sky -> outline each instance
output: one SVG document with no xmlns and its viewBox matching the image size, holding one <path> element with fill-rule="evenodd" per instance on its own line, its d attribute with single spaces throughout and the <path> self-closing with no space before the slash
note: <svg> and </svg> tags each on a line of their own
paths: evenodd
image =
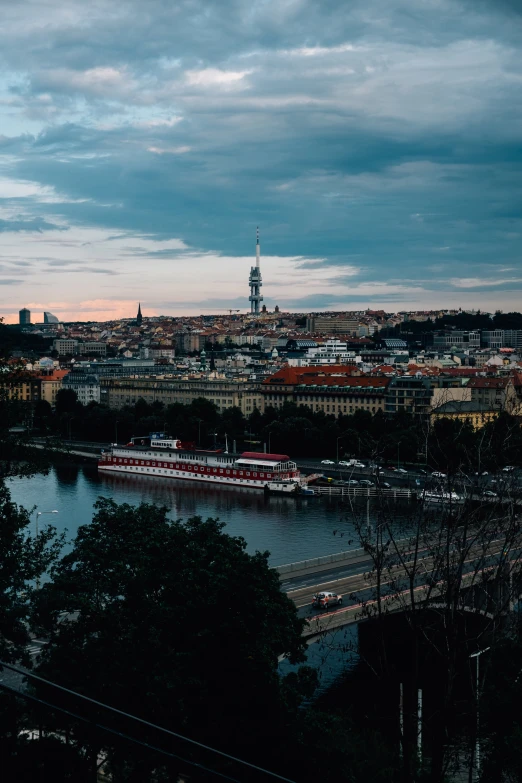
<svg viewBox="0 0 522 783">
<path fill-rule="evenodd" d="M 16 323 L 20 307 L 29 307 L 36 322 L 47 309 L 63 320 L 105 320 L 134 316 L 140 300 L 144 315 L 183 315 L 248 309 L 248 274 L 254 258 L 256 226 L 260 226 L 264 301 L 267 307 L 300 312 L 375 308 L 389 311 L 453 307 L 522 310 L 522 2 L 514 0 L 162 0 L 1 0 L 0 53 L 0 317 Z"/>
</svg>

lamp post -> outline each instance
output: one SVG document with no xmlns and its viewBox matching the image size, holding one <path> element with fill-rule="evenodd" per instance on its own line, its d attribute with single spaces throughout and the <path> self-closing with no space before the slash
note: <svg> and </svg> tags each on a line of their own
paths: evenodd
<svg viewBox="0 0 522 783">
<path fill-rule="evenodd" d="M 479 659 L 482 654 L 490 650 L 490 646 L 470 655 L 469 658 L 475 658 L 476 662 L 475 700 L 476 712 L 476 736 L 475 755 L 476 779 L 478 780 L 480 776 L 480 741 L 479 737 L 480 725 L 479 702 Z M 473 758 L 472 757 L 470 767 L 470 774 L 469 779 L 472 779 Z"/>
<path fill-rule="evenodd" d="M 336 458 L 337 464 L 339 461 L 339 440 L 345 436 L 348 432 L 349 431 L 346 431 L 340 435 L 336 438 Z"/>
<path fill-rule="evenodd" d="M 116 420 L 115 423 L 115 443 L 117 446 L 118 440 L 118 428 L 119 420 Z"/>
<path fill-rule="evenodd" d="M 43 511 L 45 512 L 38 511 L 36 512 L 35 525 L 35 543 L 38 539 L 39 535 L 39 516 L 46 514 L 56 514 L 60 513 L 56 510 L 49 511 Z M 40 588 L 40 579 L 37 575 L 36 582 L 36 586 L 39 591 Z"/>
</svg>

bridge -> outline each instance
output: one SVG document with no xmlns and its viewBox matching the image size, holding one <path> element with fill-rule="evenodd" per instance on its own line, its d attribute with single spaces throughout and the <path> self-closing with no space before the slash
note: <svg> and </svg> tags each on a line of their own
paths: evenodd
<svg viewBox="0 0 522 783">
<path fill-rule="evenodd" d="M 310 638 L 338 628 L 370 619 L 380 612 L 387 614 L 403 611 L 424 601 L 435 608 L 439 608 L 446 591 L 446 583 L 442 578 L 436 579 L 437 572 L 434 558 L 426 549 L 418 558 L 388 566 L 383 570 L 380 599 L 375 596 L 376 584 L 373 559 L 364 549 L 355 549 L 306 561 L 278 566 L 282 587 L 301 612 L 308 609 L 303 637 Z M 460 607 L 460 611 L 471 611 L 492 618 L 499 607 L 512 608 L 513 574 L 520 566 L 518 547 L 505 557 L 505 539 L 499 538 L 489 542 L 486 550 L 481 542 L 470 549 L 466 559 L 466 568 L 459 579 L 459 587 L 465 598 Z M 323 591 L 335 592 L 343 596 L 343 604 L 327 611 L 311 609 L 313 595 Z M 415 579 L 408 585 L 408 571 L 415 568 Z M 500 565 L 506 576 L 495 579 Z M 397 544 L 409 545 L 408 539 L 404 539 Z"/>
</svg>

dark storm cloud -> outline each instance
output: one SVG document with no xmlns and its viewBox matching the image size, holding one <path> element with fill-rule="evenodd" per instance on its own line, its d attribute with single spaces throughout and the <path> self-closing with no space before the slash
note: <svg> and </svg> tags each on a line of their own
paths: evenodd
<svg viewBox="0 0 522 783">
<path fill-rule="evenodd" d="M 51 0 L 12 2 L 0 35 L 0 58 L 8 74 L 3 102 L 18 129 L 0 138 L 0 150 L 9 155 L 2 171 L 18 182 L 35 182 L 54 191 L 52 203 L 37 197 L 25 200 L 34 229 L 9 228 L 16 231 L 53 229 L 53 214 L 71 225 L 95 226 L 163 239 L 179 237 L 191 248 L 242 256 L 251 253 L 255 226 L 261 224 L 263 253 L 303 257 L 302 273 L 332 267 L 332 286 L 377 282 L 391 286 L 381 301 L 406 301 L 408 293 L 392 290 L 396 282 L 411 281 L 432 292 L 493 293 L 516 290 L 516 273 L 507 276 L 499 268 L 519 265 L 522 251 L 522 155 L 519 140 L 522 129 L 522 83 L 520 6 L 516 3 L 461 0 L 396 0 L 354 0 L 248 3 L 244 0 L 179 3 L 98 0 L 90 5 L 73 0 L 61 9 Z M 333 293 L 288 299 L 286 306 L 323 308 L 343 301 Z M 144 250 L 129 243 L 122 255 L 165 259 L 188 256 L 174 249 Z M 95 265 L 83 271 L 114 275 L 110 267 Z M 369 301 L 370 294 L 355 291 L 349 301 Z M 356 266 L 357 273 L 343 274 L 343 268 Z"/>
</svg>

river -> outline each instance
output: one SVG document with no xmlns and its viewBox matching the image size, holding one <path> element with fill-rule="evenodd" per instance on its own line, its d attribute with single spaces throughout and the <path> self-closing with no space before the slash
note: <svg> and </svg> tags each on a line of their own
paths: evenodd
<svg viewBox="0 0 522 783">
<path fill-rule="evenodd" d="M 174 481 L 146 476 L 124 476 L 99 474 L 95 466 L 71 464 L 56 466 L 46 475 L 12 479 L 8 482 L 14 501 L 29 510 L 36 506 L 40 512 L 58 510 L 58 515 L 40 517 L 40 526 L 50 522 L 61 532 L 66 530 L 68 541 L 73 539 L 79 526 L 90 522 L 97 497 L 113 498 L 117 502 L 135 504 L 150 502 L 167 506 L 171 518 L 187 519 L 191 516 L 216 517 L 227 524 L 225 530 L 229 535 L 245 537 L 248 552 L 270 551 L 270 565 L 278 565 L 320 556 L 356 547 L 357 543 L 350 506 L 336 498 L 313 497 L 293 498 L 277 496 L 266 497 L 262 491 L 247 488 L 219 487 L 196 485 L 192 482 Z M 360 512 L 366 514 L 364 505 Z"/>
<path fill-rule="evenodd" d="M 112 498 L 119 503 L 135 504 L 150 502 L 167 506 L 171 518 L 186 519 L 194 515 L 217 517 L 226 524 L 225 530 L 229 535 L 245 537 L 248 552 L 269 550 L 271 565 L 294 562 L 357 547 L 359 543 L 355 532 L 353 512 L 347 502 L 337 498 L 313 497 L 294 498 L 273 496 L 267 497 L 260 490 L 196 485 L 192 482 L 172 481 L 146 476 L 124 476 L 99 474 L 95 466 L 71 464 L 53 466 L 47 475 L 38 474 L 29 478 L 15 478 L 8 481 L 13 501 L 33 511 L 32 520 L 37 512 L 58 511 L 56 515 L 46 515 L 39 518 L 40 530 L 47 523 L 52 523 L 60 533 L 65 531 L 69 548 L 79 526 L 91 522 L 95 501 L 100 497 Z M 350 669 L 357 660 L 357 631 L 355 626 L 334 633 L 309 647 L 308 662 L 320 670 L 321 693 L 332 684 L 343 670 Z M 293 668 L 285 661 L 280 668 L 286 672 Z M 366 506 L 363 502 L 358 513 L 366 516 Z M 373 512 L 370 505 L 370 518 L 373 522 Z"/>
</svg>

